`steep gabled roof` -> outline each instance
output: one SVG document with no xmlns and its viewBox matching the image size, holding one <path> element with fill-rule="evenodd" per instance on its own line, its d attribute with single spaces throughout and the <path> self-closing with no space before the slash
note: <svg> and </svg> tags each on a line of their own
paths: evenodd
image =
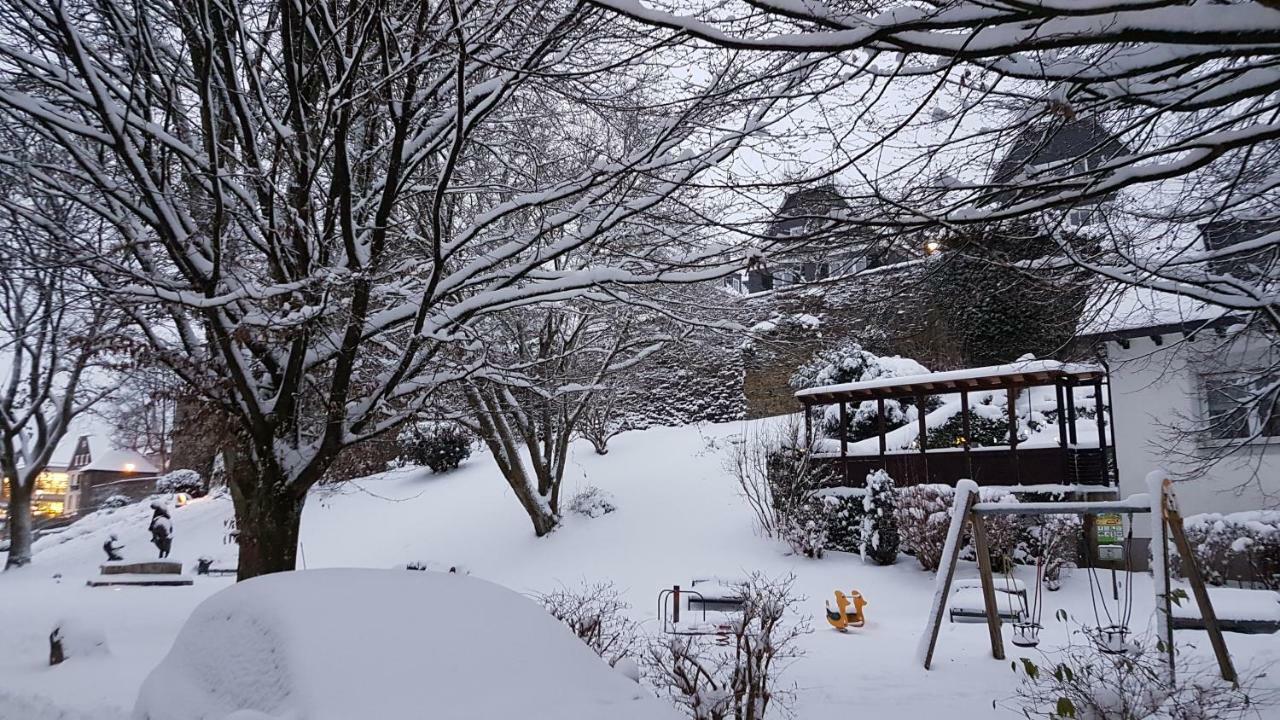
<svg viewBox="0 0 1280 720">
<path fill-rule="evenodd" d="M 1125 146 L 1095 118 L 1087 117 L 1062 121 L 1032 123 L 1022 130 L 1014 140 L 1008 153 L 996 164 L 991 177 L 992 182 L 997 184 L 1010 182 L 1018 175 L 1041 167 L 1083 159 L 1092 166 L 1128 151 Z"/>
<path fill-rule="evenodd" d="M 121 449 L 112 449 L 94 458 L 90 464 L 79 469 L 83 471 L 129 472 L 141 475 L 160 473 L 159 469 L 145 456 L 133 450 Z"/>
</svg>

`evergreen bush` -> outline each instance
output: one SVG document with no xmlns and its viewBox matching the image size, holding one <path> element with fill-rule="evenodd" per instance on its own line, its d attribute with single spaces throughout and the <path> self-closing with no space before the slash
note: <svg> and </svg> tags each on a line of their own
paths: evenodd
<svg viewBox="0 0 1280 720">
<path fill-rule="evenodd" d="M 896 563 L 900 545 L 899 530 L 897 520 L 897 492 L 892 478 L 883 470 L 877 470 L 867 475 L 866 492 L 861 499 L 863 508 L 860 537 L 860 551 L 864 559 L 870 559 L 880 566 Z"/>
<path fill-rule="evenodd" d="M 439 473 L 455 469 L 472 453 L 472 438 L 462 429 L 454 425 L 438 425 L 426 431 L 414 431 L 408 440 L 405 454 L 411 462 L 429 467 L 433 472 Z"/>
</svg>

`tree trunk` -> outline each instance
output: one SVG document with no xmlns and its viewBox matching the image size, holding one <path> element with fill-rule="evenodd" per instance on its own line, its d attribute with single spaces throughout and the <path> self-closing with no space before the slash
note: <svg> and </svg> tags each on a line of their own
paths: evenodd
<svg viewBox="0 0 1280 720">
<path fill-rule="evenodd" d="M 235 509 L 239 559 L 237 580 L 242 581 L 261 575 L 295 570 L 296 566 L 300 521 L 306 494 L 297 494 L 288 486 L 284 477 L 268 477 L 269 470 L 255 467 L 250 455 L 241 451 L 230 473 L 230 483 Z"/>
<path fill-rule="evenodd" d="M 8 517 L 8 534 L 10 545 L 5 566 L 7 570 L 27 565 L 31 563 L 32 527 L 32 515 L 31 502 L 33 493 L 34 477 L 32 480 L 24 485 L 13 482 L 9 483 L 10 495 Z"/>
</svg>

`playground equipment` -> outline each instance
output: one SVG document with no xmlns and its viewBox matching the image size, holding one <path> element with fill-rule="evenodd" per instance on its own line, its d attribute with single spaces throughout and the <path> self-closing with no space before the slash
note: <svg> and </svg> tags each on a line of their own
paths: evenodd
<svg viewBox="0 0 1280 720">
<path fill-rule="evenodd" d="M 846 632 L 849 627 L 861 628 L 865 623 L 865 616 L 863 609 L 868 603 L 859 591 L 851 590 L 847 596 L 843 591 L 835 590 L 836 610 L 831 609 L 830 603 L 826 603 L 826 619 L 835 629 L 841 632 Z M 850 605 L 854 609 L 849 612 Z"/>
<path fill-rule="evenodd" d="M 1236 674 L 1209 596 L 1184 531 L 1183 521 L 1171 483 L 1164 473 L 1157 471 L 1147 477 L 1151 495 L 1135 495 L 1119 501 L 1070 501 L 1014 504 L 978 502 L 977 485 L 967 479 L 958 483 L 948 538 L 938 572 L 931 612 L 920 649 L 924 669 L 930 668 L 961 547 L 960 539 L 966 526 L 972 527 L 993 658 L 1005 660 L 1000 618 L 986 532 L 985 517 L 997 515 L 1028 515 L 1075 514 L 1088 518 L 1102 514 L 1152 514 L 1154 558 L 1153 569 L 1157 611 L 1156 615 L 1161 651 L 1165 654 L 1169 676 L 1173 677 L 1175 670 L 1175 649 L 1171 623 L 1173 596 L 1169 583 L 1170 571 L 1165 546 L 1171 538 L 1183 559 L 1185 574 L 1199 608 L 1223 678 L 1228 682 L 1236 682 Z M 1110 624 L 1104 627 L 1098 617 L 1099 648 L 1126 652 L 1131 599 L 1131 590 L 1127 610 L 1122 604 L 1115 615 L 1108 615 Z"/>
<path fill-rule="evenodd" d="M 722 640 L 727 641 L 733 629 L 732 624 L 728 622 L 707 622 L 708 600 L 700 592 L 682 588 L 678 584 L 659 592 L 657 601 L 659 619 L 663 632 L 674 635 L 716 635 Z M 683 596 L 692 607 L 695 602 L 701 611 L 700 620 L 681 620 L 681 600 Z"/>
</svg>

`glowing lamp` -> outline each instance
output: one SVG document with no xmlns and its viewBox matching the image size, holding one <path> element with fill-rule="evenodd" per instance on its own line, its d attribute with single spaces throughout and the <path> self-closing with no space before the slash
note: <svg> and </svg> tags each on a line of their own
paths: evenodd
<svg viewBox="0 0 1280 720">
<path fill-rule="evenodd" d="M 124 466 L 124 471 L 128 473 L 134 472 L 135 468 L 136 467 L 134 463 L 126 463 Z"/>
</svg>

